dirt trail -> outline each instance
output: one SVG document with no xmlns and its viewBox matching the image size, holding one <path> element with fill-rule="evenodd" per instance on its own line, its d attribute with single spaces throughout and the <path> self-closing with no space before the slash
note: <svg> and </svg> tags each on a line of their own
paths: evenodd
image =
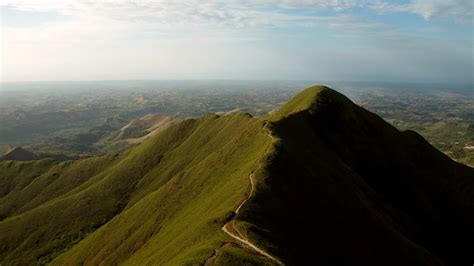
<svg viewBox="0 0 474 266">
<path fill-rule="evenodd" d="M 238 229 L 235 225 L 235 221 L 231 220 L 224 225 L 222 229 L 225 233 L 246 247 L 273 261 L 274 262 L 279 265 L 285 265 L 281 261 L 268 253 L 262 249 L 251 243 Z M 254 192 L 255 188 L 254 181 L 254 174 L 255 170 L 248 176 L 250 181 L 251 187 L 250 193 L 248 195 L 242 202 L 235 211 L 236 214 L 238 214 L 240 210 L 244 205 L 252 196 Z M 267 128 L 267 135 L 271 140 L 272 144 L 274 140 L 270 132 Z M 259 167 L 263 167 L 261 163 L 259 163 Z"/>
</svg>

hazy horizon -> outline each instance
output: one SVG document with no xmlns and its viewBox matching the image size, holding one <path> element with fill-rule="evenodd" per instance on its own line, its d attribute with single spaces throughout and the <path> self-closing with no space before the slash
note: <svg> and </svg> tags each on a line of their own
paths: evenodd
<svg viewBox="0 0 474 266">
<path fill-rule="evenodd" d="M 59 92 L 71 92 L 75 93 L 79 92 L 98 91 L 152 91 L 195 90 L 204 90 L 225 91 L 229 89 L 250 90 L 258 88 L 263 89 L 270 89 L 278 91 L 283 88 L 290 90 L 297 91 L 315 85 L 324 85 L 343 92 L 348 90 L 364 92 L 368 89 L 373 89 L 402 92 L 421 92 L 432 93 L 436 92 L 447 93 L 455 93 L 460 95 L 473 96 L 474 92 L 472 83 L 440 83 L 406 82 L 368 81 L 339 81 L 305 80 L 236 80 L 210 79 L 150 80 L 98 80 L 76 81 L 28 81 L 0 82 L 0 93 L 5 94 L 19 92 Z"/>
</svg>

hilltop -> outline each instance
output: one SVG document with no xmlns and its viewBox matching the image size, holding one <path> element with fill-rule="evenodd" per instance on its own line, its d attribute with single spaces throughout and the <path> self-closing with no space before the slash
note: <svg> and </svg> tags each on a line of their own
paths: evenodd
<svg viewBox="0 0 474 266">
<path fill-rule="evenodd" d="M 118 130 L 118 132 L 114 139 L 116 141 L 128 141 L 135 142 L 139 143 L 157 133 L 158 131 L 168 127 L 180 121 L 180 119 L 176 119 L 158 114 L 149 114 L 142 117 L 133 120 Z"/>
<path fill-rule="evenodd" d="M 171 265 L 194 264 L 219 265 L 264 264 L 381 265 L 438 265 L 464 261 L 470 263 L 468 242 L 474 237 L 474 169 L 455 162 L 434 148 L 414 131 L 399 131 L 374 114 L 356 105 L 343 95 L 325 86 L 315 86 L 304 90 L 268 117 L 258 118 L 246 113 L 238 113 L 221 116 L 210 114 L 197 119 L 187 119 L 161 130 L 136 147 L 121 153 L 65 162 L 46 160 L 0 162 L 0 263 L 5 264 L 49 263 L 53 265 L 76 264 L 150 264 Z"/>
<path fill-rule="evenodd" d="M 22 161 L 37 160 L 41 158 L 37 155 L 24 149 L 21 147 L 11 147 L 6 151 L 4 155 L 0 157 L 0 161 L 7 160 L 17 160 Z"/>
<path fill-rule="evenodd" d="M 78 159 L 79 158 L 67 156 L 60 154 L 36 154 L 18 146 L 19 147 L 9 147 L 3 156 L 0 157 L 0 161 L 12 160 L 19 161 L 30 161 L 43 159 L 48 158 L 53 159 L 59 161 L 65 161 L 69 160 Z"/>
</svg>

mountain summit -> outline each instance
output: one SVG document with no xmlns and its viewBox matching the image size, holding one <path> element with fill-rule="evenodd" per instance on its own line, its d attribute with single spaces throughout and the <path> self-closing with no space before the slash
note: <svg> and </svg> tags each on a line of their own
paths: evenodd
<svg viewBox="0 0 474 266">
<path fill-rule="evenodd" d="M 54 265 L 79 264 L 180 265 L 184 264 L 233 265 L 249 264 L 288 265 L 443 265 L 470 261 L 470 242 L 474 237 L 474 169 L 455 162 L 434 148 L 414 131 L 399 131 L 374 114 L 356 105 L 340 93 L 323 86 L 315 86 L 304 90 L 268 117 L 258 118 L 244 113 L 221 116 L 210 114 L 198 119 L 187 119 L 159 132 L 138 146 L 121 154 L 101 156 L 66 162 L 43 160 L 23 162 L 15 161 L 0 162 L 0 245 L 0 263 L 8 264 L 50 263 Z"/>
</svg>

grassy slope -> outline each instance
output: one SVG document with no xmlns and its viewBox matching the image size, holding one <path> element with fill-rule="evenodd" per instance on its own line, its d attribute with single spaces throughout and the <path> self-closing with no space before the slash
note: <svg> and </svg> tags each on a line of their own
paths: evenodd
<svg viewBox="0 0 474 266">
<path fill-rule="evenodd" d="M 154 167 L 162 153 L 183 139 L 193 126 L 192 120 L 170 130 L 170 135 L 156 139 L 151 147 L 139 147 L 118 158 L 116 163 L 91 178 L 65 195 L 53 199 L 34 209 L 6 219 L 0 223 L 0 260 L 15 263 L 23 263 L 36 260 L 41 257 L 50 257 L 68 245 L 106 222 L 122 210 L 126 204 L 135 185 L 144 174 Z"/>
<path fill-rule="evenodd" d="M 54 165 L 54 161 L 45 159 L 47 160 L 33 161 L 24 162 L 16 161 L 6 161 L 0 162 L 1 171 L 0 180 L 0 197 L 4 198 L 3 197 L 11 192 L 15 190 L 20 190 L 29 184 L 35 178 L 43 173 L 47 171 Z"/>
<path fill-rule="evenodd" d="M 469 260 L 468 240 L 474 236 L 474 199 L 474 170 L 454 162 L 431 146 L 414 132 L 399 132 L 375 115 L 360 108 L 338 93 L 321 87 L 314 87 L 304 91 L 271 117 L 273 134 L 278 140 L 273 153 L 267 157 L 267 167 L 258 174 L 257 194 L 239 214 L 240 226 L 253 241 L 281 258 L 288 264 L 303 264 L 310 261 L 324 265 L 332 264 L 399 265 L 435 265 L 442 261 L 451 263 L 457 260 Z M 310 105 L 301 98 L 314 99 Z"/>
<path fill-rule="evenodd" d="M 290 115 L 304 111 L 310 110 L 314 107 L 314 103 L 317 101 L 318 95 L 321 91 L 328 89 L 324 86 L 314 86 L 300 92 L 289 101 L 268 117 L 268 120 L 273 121 L 277 121 L 282 119 Z"/>
<path fill-rule="evenodd" d="M 34 208 L 52 199 L 62 196 L 88 180 L 102 171 L 115 161 L 115 156 L 104 156 L 77 161 L 57 162 L 50 160 L 44 160 L 33 162 L 21 162 L 13 161 L 0 163 L 0 167 L 2 171 L 2 181 L 25 180 L 20 184 L 12 189 L 9 193 L 0 198 L 0 212 L 6 216 L 15 215 Z M 26 171 L 27 169 L 38 171 L 34 173 Z"/>
<path fill-rule="evenodd" d="M 151 264 L 178 264 L 204 262 L 227 237 L 221 232 L 220 228 L 226 219 L 230 218 L 231 212 L 242 199 L 248 188 L 247 174 L 256 166 L 256 160 L 262 156 L 268 142 L 262 130 L 262 123 L 244 114 L 219 118 L 210 114 L 202 120 L 189 138 L 160 162 L 160 167 L 150 173 L 137 188 L 148 187 L 140 193 L 146 195 L 135 203 L 125 211 L 70 250 L 55 260 L 54 264 L 62 264 L 66 262 L 102 263 L 106 265 L 121 262 L 132 265 Z M 172 177 L 164 184 L 160 185 L 160 179 Z"/>
<path fill-rule="evenodd" d="M 52 264 L 163 264 L 174 265 L 206 263 L 210 265 L 272 264 L 260 256 L 236 245 L 221 229 L 248 192 L 248 174 L 256 168 L 256 192 L 235 218 L 239 229 L 256 245 L 281 258 L 288 264 L 303 264 L 309 261 L 322 264 L 394 264 L 430 265 L 463 257 L 469 247 L 459 244 L 473 237 L 473 170 L 453 162 L 430 146 L 415 133 L 398 131 L 376 116 L 356 106 L 343 96 L 321 85 L 305 90 L 268 118 L 267 128 L 271 130 L 275 141 L 271 146 L 263 121 L 243 114 L 220 117 L 210 114 L 198 120 L 188 120 L 173 126 L 135 148 L 104 163 L 105 158 L 92 158 L 91 164 L 82 161 L 60 164 L 45 160 L 25 163 L 2 162 L 0 171 L 8 176 L 0 181 L 9 188 L 1 191 L 0 205 L 11 216 L 0 223 L 0 260 L 7 264 L 54 260 Z M 257 160 L 264 160 L 264 167 L 259 169 Z M 80 169 L 88 175 L 76 174 Z M 19 172 L 21 178 L 12 178 Z"/>
<path fill-rule="evenodd" d="M 79 262 L 109 263 L 126 262 L 131 264 L 142 263 L 181 263 L 191 260 L 204 261 L 227 237 L 219 230 L 225 219 L 229 219 L 233 210 L 241 201 L 248 189 L 248 175 L 256 165 L 256 160 L 262 156 L 269 142 L 262 128 L 262 122 L 245 114 L 222 117 L 208 115 L 199 120 L 187 120 L 166 130 L 134 149 L 116 158 L 109 164 L 100 163 L 100 171 L 92 161 L 79 161 L 59 164 L 51 162 L 40 171 L 24 176 L 31 183 L 21 190 L 14 191 L 2 199 L 7 207 L 19 202 L 26 208 L 17 210 L 18 214 L 0 222 L 0 261 L 7 263 L 27 263 L 37 260 L 48 261 L 83 238 L 74 248 L 57 258 L 56 264 Z M 58 185 L 70 186 L 69 182 L 80 176 L 82 180 L 72 190 Z M 2 172 L 7 171 L 9 162 L 4 162 Z M 49 199 L 41 196 L 48 193 L 56 194 Z M 37 192 L 41 200 L 30 196 Z M 99 157 L 87 160 L 101 160 Z"/>
</svg>

